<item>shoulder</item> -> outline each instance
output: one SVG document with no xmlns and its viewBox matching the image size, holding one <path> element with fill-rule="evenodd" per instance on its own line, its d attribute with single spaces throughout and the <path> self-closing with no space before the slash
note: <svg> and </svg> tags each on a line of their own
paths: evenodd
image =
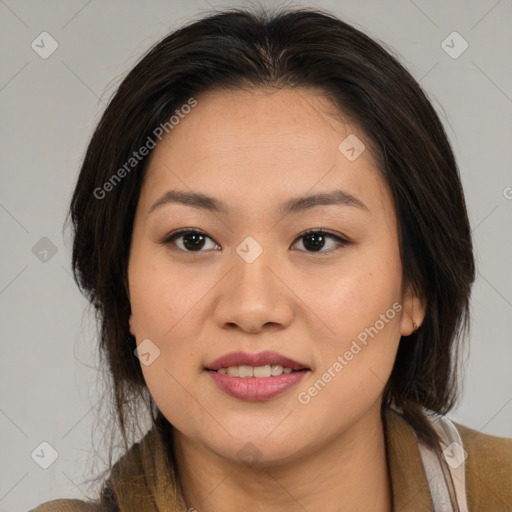
<svg viewBox="0 0 512 512">
<path fill-rule="evenodd" d="M 103 512 L 103 510 L 99 504 L 75 499 L 58 499 L 46 502 L 29 511 L 30 512 Z"/>
<path fill-rule="evenodd" d="M 469 510 L 484 510 L 482 507 L 487 507 L 485 510 L 512 510 L 512 439 L 485 434 L 459 424 L 454 423 L 460 435 L 465 453 L 465 476 Z"/>
</svg>

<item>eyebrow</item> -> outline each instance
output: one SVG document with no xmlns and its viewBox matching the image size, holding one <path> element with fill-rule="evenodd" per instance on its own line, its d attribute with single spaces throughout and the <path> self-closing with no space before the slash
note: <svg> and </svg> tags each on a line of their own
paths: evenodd
<svg viewBox="0 0 512 512">
<path fill-rule="evenodd" d="M 300 212 L 319 206 L 330 205 L 337 205 L 350 206 L 369 211 L 368 207 L 359 199 L 351 194 L 340 189 L 336 189 L 329 192 L 325 192 L 291 199 L 282 204 L 280 208 L 280 212 L 282 216 Z M 172 204 L 181 204 L 217 213 L 229 214 L 229 209 L 225 203 L 217 199 L 201 193 L 180 191 L 176 190 L 169 190 L 158 199 L 151 207 L 148 214 L 165 205 Z"/>
</svg>

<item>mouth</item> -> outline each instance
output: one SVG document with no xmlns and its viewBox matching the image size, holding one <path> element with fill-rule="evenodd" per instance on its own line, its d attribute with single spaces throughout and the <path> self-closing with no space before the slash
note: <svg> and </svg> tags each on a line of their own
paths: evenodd
<svg viewBox="0 0 512 512">
<path fill-rule="evenodd" d="M 306 371 L 306 369 L 294 370 L 289 367 L 284 367 L 281 365 L 276 365 L 267 364 L 265 365 L 255 367 L 244 365 L 219 368 L 216 372 L 223 375 L 229 375 L 230 377 L 241 378 L 249 378 L 253 377 L 258 378 L 265 378 L 279 376 L 283 374 L 288 374 L 299 371 Z"/>
<path fill-rule="evenodd" d="M 252 354 L 241 352 L 230 353 L 209 364 L 205 369 L 217 385 L 220 390 L 232 397 L 247 401 L 262 401 L 271 399 L 283 393 L 296 385 L 311 370 L 308 366 L 277 353 L 266 351 L 258 354 Z"/>
<path fill-rule="evenodd" d="M 257 373 L 265 372 L 266 374 L 270 368 L 270 375 L 262 375 L 269 378 L 272 374 L 272 371 L 277 372 L 282 366 L 283 372 L 286 368 L 286 373 L 293 371 L 310 370 L 309 366 L 273 351 L 264 351 L 256 354 L 244 352 L 232 352 L 220 357 L 207 365 L 205 369 L 213 371 L 225 370 L 227 371 L 231 368 L 249 368 L 258 369 Z M 232 376 L 245 377 L 258 376 L 249 374 L 249 370 L 242 370 L 242 374 L 237 375 L 233 374 Z M 248 373 L 245 376 L 244 372 Z M 235 370 L 230 371 L 235 372 Z"/>
</svg>

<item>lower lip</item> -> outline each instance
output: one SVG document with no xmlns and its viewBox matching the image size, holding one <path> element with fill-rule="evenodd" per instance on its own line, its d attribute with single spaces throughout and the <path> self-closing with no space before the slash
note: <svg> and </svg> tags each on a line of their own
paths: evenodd
<svg viewBox="0 0 512 512">
<path fill-rule="evenodd" d="M 230 396 L 243 400 L 250 401 L 265 401 L 277 396 L 298 384 L 307 372 L 307 370 L 295 371 L 291 373 L 263 378 L 249 377 L 245 378 L 239 377 L 232 377 L 208 369 L 208 373 L 212 378 L 220 389 Z"/>
</svg>

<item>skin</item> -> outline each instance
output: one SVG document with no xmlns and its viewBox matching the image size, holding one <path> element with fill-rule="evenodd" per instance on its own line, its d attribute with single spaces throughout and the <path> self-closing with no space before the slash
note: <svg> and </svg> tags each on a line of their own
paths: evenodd
<svg viewBox="0 0 512 512">
<path fill-rule="evenodd" d="M 397 221 L 389 192 L 368 149 L 351 162 L 337 148 L 350 132 L 364 142 L 365 134 L 343 116 L 318 90 L 256 90 L 210 92 L 198 98 L 198 105 L 154 148 L 136 210 L 128 273 L 131 308 L 130 329 L 138 344 L 148 338 L 160 349 L 160 356 L 142 370 L 148 387 L 158 407 L 175 428 L 173 442 L 186 504 L 202 512 L 246 510 L 261 511 L 392 511 L 391 484 L 386 463 L 385 441 L 380 413 L 382 392 L 391 372 L 400 338 L 413 333 L 413 321 L 420 325 L 425 313 L 420 300 L 410 291 L 402 289 L 402 269 L 399 252 Z M 221 355 L 238 350 L 254 353 L 270 349 L 301 362 L 311 369 L 297 386 L 268 401 L 250 402 L 228 396 L 220 390 L 203 368 Z M 305 405 L 298 401 L 298 394 L 308 390 L 366 328 L 372 326 L 397 302 L 403 307 L 325 387 Z M 288 199 L 328 191 L 338 187 L 358 198 L 368 209 L 345 205 L 324 205 L 283 217 L 277 208 Z M 214 213 L 181 204 L 169 203 L 150 211 L 151 206 L 169 189 L 200 192 L 226 202 L 229 213 Z M 195 251 L 181 238 L 167 244 L 160 243 L 168 234 L 182 228 L 194 228 L 207 234 L 203 247 Z M 344 247 L 328 237 L 318 253 L 299 234 L 320 227 L 350 241 Z M 249 235 L 259 242 L 264 252 L 250 265 L 235 250 Z M 249 442 L 255 446 L 255 463 L 246 466 L 237 453 Z"/>
</svg>

